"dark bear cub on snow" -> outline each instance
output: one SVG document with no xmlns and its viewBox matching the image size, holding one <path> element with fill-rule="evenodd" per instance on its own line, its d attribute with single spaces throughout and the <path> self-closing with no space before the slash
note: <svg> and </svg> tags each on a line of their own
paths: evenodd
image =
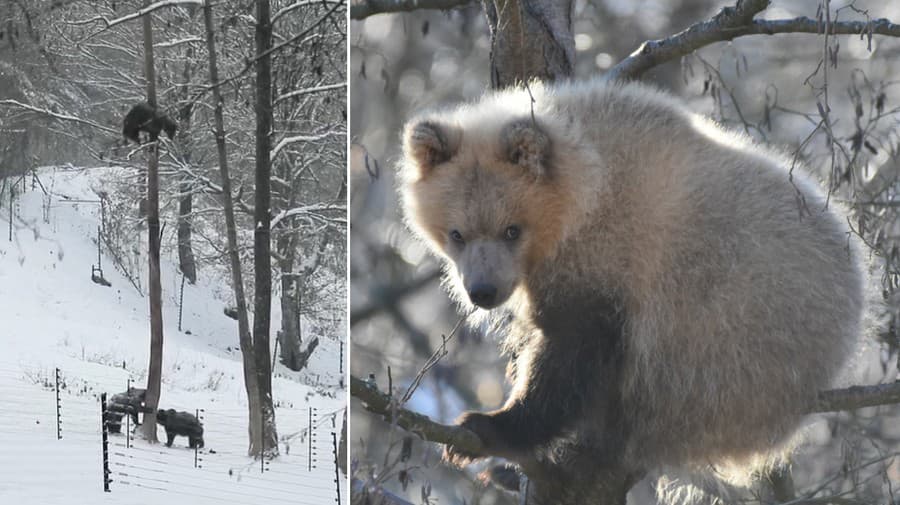
<svg viewBox="0 0 900 505">
<path fill-rule="evenodd" d="M 132 107 L 125 117 L 123 127 L 123 136 L 128 139 L 140 144 L 139 132 L 144 131 L 148 133 L 151 140 L 157 140 L 161 131 L 165 131 L 169 138 L 173 140 L 177 128 L 177 124 L 167 116 L 146 102 L 140 102 Z"/>
<path fill-rule="evenodd" d="M 112 396 L 107 407 L 107 414 L 106 418 L 108 430 L 112 433 L 121 433 L 122 418 L 126 415 L 130 415 L 135 426 L 139 426 L 138 413 L 144 411 L 143 405 L 146 393 L 146 389 L 130 388 L 126 391 Z"/>
<path fill-rule="evenodd" d="M 178 412 L 173 409 L 157 411 L 157 423 L 164 426 L 167 436 L 166 446 L 170 448 L 176 435 L 186 436 L 189 440 L 189 444 L 190 448 L 200 448 L 204 447 L 203 433 L 203 428 L 196 416 L 187 412 Z"/>
</svg>

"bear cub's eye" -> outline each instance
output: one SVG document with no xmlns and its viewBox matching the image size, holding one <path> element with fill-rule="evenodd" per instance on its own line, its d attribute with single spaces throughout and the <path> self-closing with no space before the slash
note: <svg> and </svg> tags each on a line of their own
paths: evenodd
<svg viewBox="0 0 900 505">
<path fill-rule="evenodd" d="M 457 230 L 453 230 L 451 231 L 450 231 L 449 235 L 452 241 L 459 244 L 463 244 L 464 240 L 462 234 Z"/>
<path fill-rule="evenodd" d="M 504 238 L 509 241 L 514 241 L 518 239 L 521 233 L 520 227 L 516 225 L 511 225 L 506 228 L 504 232 Z"/>
</svg>

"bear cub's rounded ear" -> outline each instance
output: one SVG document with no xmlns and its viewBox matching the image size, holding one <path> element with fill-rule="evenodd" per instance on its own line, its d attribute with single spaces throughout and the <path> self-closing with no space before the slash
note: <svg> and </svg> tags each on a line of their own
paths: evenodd
<svg viewBox="0 0 900 505">
<path fill-rule="evenodd" d="M 458 129 L 447 125 L 442 125 L 433 121 L 425 120 L 407 124 L 404 134 L 404 155 L 416 163 L 420 172 L 419 176 L 424 176 L 436 166 L 449 160 L 455 155 L 458 148 L 460 135 Z"/>
<path fill-rule="evenodd" d="M 505 149 L 507 160 L 512 163 L 520 166 L 535 176 L 540 177 L 546 175 L 548 162 L 551 151 L 551 143 L 549 138 L 532 119 L 528 118 L 509 123 L 503 130 L 501 134 L 501 142 Z"/>
</svg>

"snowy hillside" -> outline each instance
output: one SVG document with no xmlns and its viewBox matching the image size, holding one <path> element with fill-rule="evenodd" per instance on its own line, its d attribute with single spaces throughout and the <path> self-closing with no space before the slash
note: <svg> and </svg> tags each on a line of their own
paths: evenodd
<svg viewBox="0 0 900 505">
<path fill-rule="evenodd" d="M 104 252 L 100 258 L 109 287 L 91 282 L 91 267 L 99 261 L 96 241 L 100 211 L 95 190 L 116 174 L 111 167 L 85 170 L 50 168 L 38 171 L 41 184 L 32 191 L 30 176 L 14 204 L 13 239 L 8 242 L 9 196 L 4 192 L 0 221 L 0 448 L 0 504 L 60 505 L 105 503 L 154 504 L 290 503 L 312 505 L 336 503 L 335 472 L 332 432 L 339 434 L 345 401 L 340 368 L 343 335 L 323 335 L 306 371 L 295 373 L 277 363 L 273 383 L 281 456 L 260 468 L 260 462 L 247 457 L 246 399 L 235 322 L 222 314 L 229 288 L 219 277 L 201 274 L 197 284 L 184 286 L 182 332 L 178 331 L 178 305 L 181 280 L 173 256 L 163 251 L 162 275 L 165 339 L 160 407 L 192 412 L 202 408 L 205 446 L 196 456 L 182 436 L 169 448 L 126 439 L 124 435 L 109 436 L 110 494 L 103 491 L 99 393 L 121 393 L 130 384 L 145 388 L 149 346 L 148 300 L 115 268 Z M 59 369 L 60 399 L 57 409 L 55 369 Z M 306 433 L 313 412 L 312 445 Z M 341 489 L 341 502 L 348 503 L 346 489 Z M 61 421 L 57 438 L 57 410 Z"/>
</svg>

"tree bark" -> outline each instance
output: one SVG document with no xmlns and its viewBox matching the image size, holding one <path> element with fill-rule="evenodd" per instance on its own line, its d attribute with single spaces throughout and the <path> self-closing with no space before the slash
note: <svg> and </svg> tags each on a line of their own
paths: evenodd
<svg viewBox="0 0 900 505">
<path fill-rule="evenodd" d="M 282 314 L 282 330 L 279 334 L 279 341 L 281 345 L 281 360 L 284 365 L 295 371 L 302 370 L 308 362 L 309 358 L 318 345 L 318 337 L 313 335 L 304 348 L 300 320 L 304 289 L 311 275 L 318 269 L 329 241 L 326 233 L 313 248 L 312 256 L 307 255 L 306 266 L 300 271 L 295 271 L 299 237 L 296 232 L 290 232 L 278 240 L 279 252 L 282 258 L 279 262 L 282 286 L 281 302 Z M 295 205 L 292 198 L 288 206 Z"/>
<path fill-rule="evenodd" d="M 151 142 L 148 146 L 147 199 L 147 217 L 149 237 L 149 298 L 150 320 L 150 354 L 145 402 L 150 411 L 145 417 L 143 428 L 144 438 L 151 442 L 157 442 L 156 409 L 159 403 L 161 379 L 161 370 L 163 351 L 163 325 L 161 305 L 160 252 L 159 185 L 158 168 L 158 142 Z M 152 24 L 151 15 L 144 15 L 143 21 L 145 77 L 147 82 L 147 101 L 153 108 L 157 106 L 155 82 Z M 149 5 L 150 0 L 145 0 L 145 5 Z"/>
<path fill-rule="evenodd" d="M 278 451 L 272 392 L 270 349 L 271 288 L 270 197 L 271 162 L 270 157 L 273 119 L 271 66 L 272 26 L 269 0 L 257 0 L 256 46 L 257 58 L 255 63 L 256 71 L 256 151 L 254 229 L 254 259 L 255 283 L 253 338 L 259 396 L 263 424 L 262 451 L 271 456 L 277 455 Z"/>
<path fill-rule="evenodd" d="M 197 278 L 195 258 L 192 249 L 192 225 L 191 216 L 193 204 L 193 186 L 190 181 L 190 175 L 184 174 L 179 185 L 179 211 L 177 225 L 179 268 L 189 283 L 195 284 Z M 187 88 L 185 88 L 185 105 L 179 108 L 179 144 L 184 164 L 190 164 L 191 156 L 190 148 L 191 128 L 191 117 L 194 103 L 189 99 Z M 185 83 L 191 82 L 194 50 L 192 45 L 188 45 L 186 49 L 183 77 Z M 193 7 L 191 6 L 191 13 L 193 18 Z"/>
<path fill-rule="evenodd" d="M 240 260 L 238 250 L 235 216 L 226 149 L 223 113 L 223 99 L 220 92 L 211 5 L 208 1 L 204 5 L 204 19 L 210 71 L 210 78 L 214 102 L 215 134 L 221 179 L 226 226 L 227 243 L 233 289 L 237 308 L 239 341 L 242 354 L 244 381 L 248 399 L 248 435 L 249 439 L 248 454 L 252 456 L 260 454 L 260 435 L 259 428 L 262 423 L 254 354 Z"/>
<path fill-rule="evenodd" d="M 281 276 L 281 294 L 280 298 L 281 312 L 281 330 L 278 334 L 280 345 L 281 362 L 291 370 L 298 371 L 303 368 L 300 362 L 302 339 L 300 321 L 300 283 L 299 272 L 294 271 L 297 253 L 297 244 L 296 231 L 284 231 L 278 238 L 276 242 L 280 258 L 278 262 Z M 294 219 L 286 219 L 283 227 L 291 229 Z M 293 203 L 293 199 L 289 199 L 289 205 Z"/>
<path fill-rule="evenodd" d="M 574 2 L 570 0 L 482 0 L 491 32 L 491 86 L 495 89 L 500 89 L 536 78 L 546 82 L 570 78 L 574 72 L 575 52 L 572 16 Z"/>
<path fill-rule="evenodd" d="M 195 260 L 192 249 L 192 225 L 191 218 L 193 198 L 192 197 L 193 185 L 187 179 L 186 175 L 179 185 L 179 212 L 177 226 L 179 265 L 180 270 L 190 284 L 195 284 L 197 277 Z M 185 156 L 186 163 L 189 158 Z"/>
</svg>

